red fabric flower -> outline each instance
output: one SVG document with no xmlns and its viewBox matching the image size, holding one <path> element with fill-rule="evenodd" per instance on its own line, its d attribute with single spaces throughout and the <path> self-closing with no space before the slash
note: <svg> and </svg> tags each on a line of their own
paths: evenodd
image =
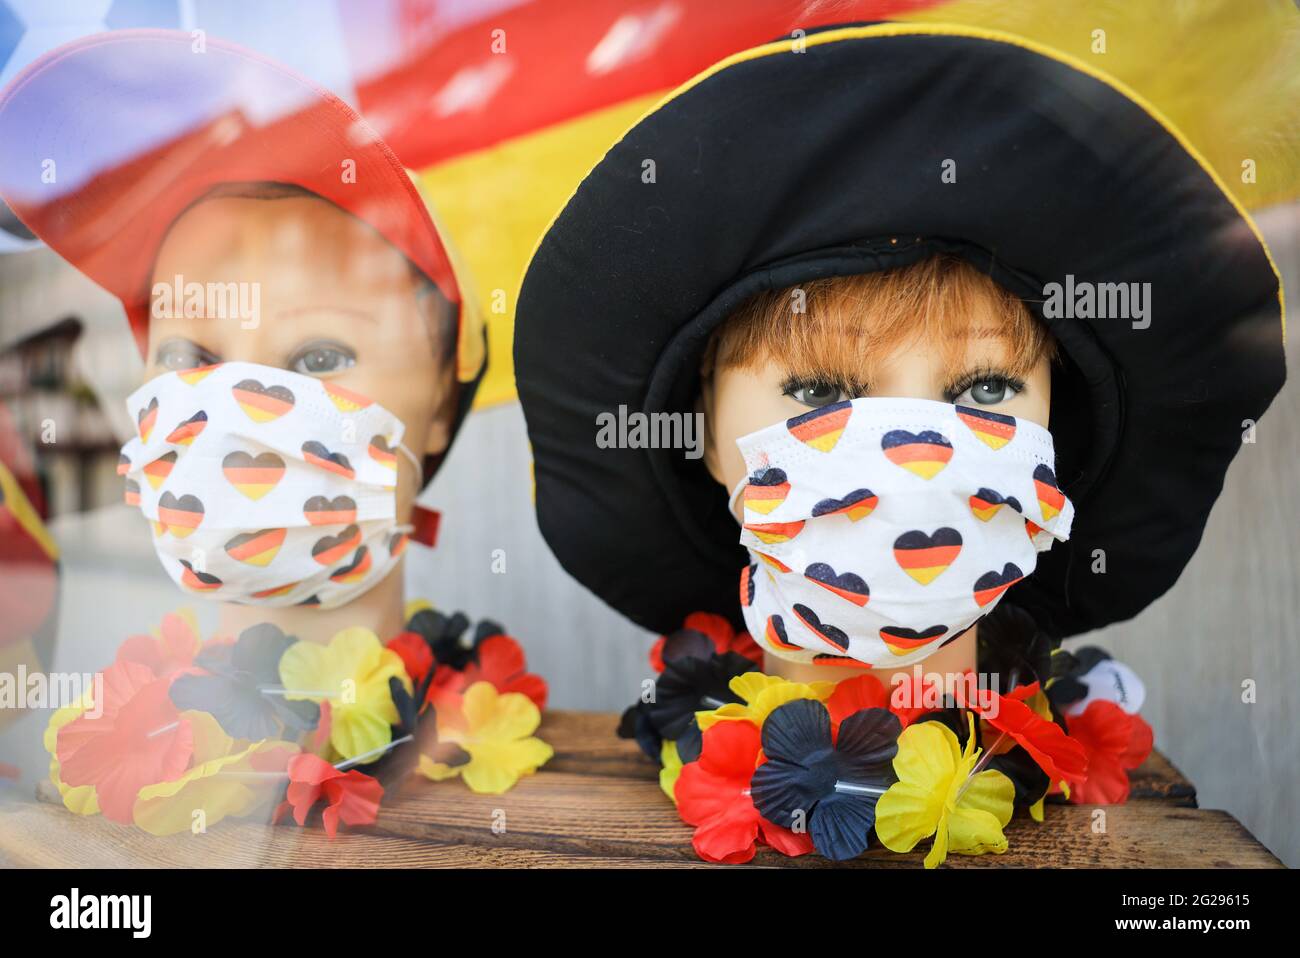
<svg viewBox="0 0 1300 958">
<path fill-rule="evenodd" d="M 761 666 L 763 661 L 763 652 L 746 631 L 737 632 L 725 617 L 705 612 L 696 612 L 688 615 L 683 622 L 683 629 L 698 632 L 710 640 L 714 647 L 715 654 L 734 652 Z M 656 674 L 664 670 L 663 652 L 668 636 L 659 636 L 649 654 L 650 662 Z"/>
<path fill-rule="evenodd" d="M 100 716 L 82 715 L 59 730 L 56 749 L 62 781 L 71 786 L 93 785 L 105 818 L 122 823 L 131 823 L 136 796 L 142 787 L 176 779 L 187 770 L 193 751 L 192 731 L 188 720 L 181 717 L 168 695 L 171 678 L 156 678 L 150 667 L 124 660 L 103 671 L 103 708 Z"/>
<path fill-rule="evenodd" d="M 407 673 L 415 685 L 421 684 L 434 664 L 433 652 L 423 637 L 415 632 L 405 631 L 400 633 L 387 644 L 387 648 L 395 652 L 402 660 Z"/>
<path fill-rule="evenodd" d="M 499 693 L 518 692 L 532 700 L 540 710 L 545 708 L 548 692 L 545 680 L 538 675 L 527 672 L 525 653 L 517 641 L 508 635 L 495 635 L 484 639 L 476 649 L 476 662 L 471 662 L 460 673 L 446 667 L 436 671 L 425 698 L 441 711 L 459 711 L 463 692 L 476 681 L 486 681 L 492 684 Z"/>
<path fill-rule="evenodd" d="M 913 671 L 891 681 L 892 689 L 889 696 L 888 707 L 898 717 L 903 729 L 923 715 L 941 708 L 943 701 L 943 691 L 940 684 L 925 676 L 918 677 Z"/>
<path fill-rule="evenodd" d="M 713 862 L 742 863 L 753 859 L 758 839 L 790 857 L 813 851 L 812 837 L 774 825 L 761 817 L 750 796 L 750 784 L 761 750 L 760 730 L 748 721 L 723 721 L 704 731 L 701 759 L 683 766 L 674 791 L 681 820 L 696 827 L 692 844 L 702 859 Z"/>
<path fill-rule="evenodd" d="M 1129 797 L 1130 783 L 1127 770 L 1139 767 L 1148 757 L 1153 747 L 1153 731 L 1140 715 L 1130 714 L 1116 703 L 1104 700 L 1092 701 L 1082 714 L 1065 717 L 1070 735 L 1088 754 L 1088 770 L 1086 781 L 1072 785 L 1069 801 L 1081 804 L 1117 804 L 1125 802 Z"/>
<path fill-rule="evenodd" d="M 301 827 L 314 806 L 323 798 L 328 804 L 322 815 L 322 823 L 328 836 L 334 839 L 340 822 L 349 825 L 366 825 L 375 823 L 384 789 L 376 779 L 357 770 L 341 771 L 311 753 L 300 753 L 287 762 L 290 779 L 285 801 L 276 809 L 275 820 L 279 820 L 288 809 L 292 808 L 294 819 Z"/>
<path fill-rule="evenodd" d="M 184 617 L 173 613 L 163 617 L 159 636 L 139 635 L 130 637 L 119 646 L 116 662 L 131 662 L 148 667 L 156 678 L 169 677 L 191 668 L 201 645 L 199 638 Z"/>
<path fill-rule="evenodd" d="M 863 674 L 837 683 L 834 691 L 825 703 L 831 718 L 833 729 L 837 731 L 840 723 L 846 718 L 860 710 L 870 708 L 890 708 L 890 695 L 881 681 L 873 675 Z M 908 720 L 900 715 L 903 728 L 908 724 Z"/>
<path fill-rule="evenodd" d="M 957 701 L 974 712 L 991 727 L 1008 735 L 1026 750 L 1054 784 L 1065 779 L 1073 786 L 1084 780 L 1089 771 L 1089 757 L 1083 746 L 1072 738 L 1054 722 L 1040 716 L 1024 702 L 1039 692 L 1039 682 L 1014 688 L 1007 696 L 992 690 L 982 690 L 978 695 L 966 696 L 960 683 L 956 688 Z"/>
</svg>

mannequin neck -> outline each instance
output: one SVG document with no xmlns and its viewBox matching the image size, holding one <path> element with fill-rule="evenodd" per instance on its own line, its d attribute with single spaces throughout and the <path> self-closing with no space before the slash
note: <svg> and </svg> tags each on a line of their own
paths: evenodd
<svg viewBox="0 0 1300 958">
<path fill-rule="evenodd" d="M 277 608 L 231 603 L 220 603 L 218 635 L 236 637 L 245 629 L 253 625 L 264 623 L 274 624 L 286 634 L 304 640 L 326 645 L 335 634 L 347 628 L 360 627 L 370 629 L 385 643 L 398 634 L 405 624 L 405 599 L 401 563 L 398 563 L 383 580 L 353 601 L 329 610 L 298 606 Z"/>
</svg>

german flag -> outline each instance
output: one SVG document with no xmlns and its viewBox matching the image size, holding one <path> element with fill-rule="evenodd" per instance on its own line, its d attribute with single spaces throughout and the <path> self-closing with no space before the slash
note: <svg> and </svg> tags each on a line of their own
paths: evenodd
<svg viewBox="0 0 1300 958">
<path fill-rule="evenodd" d="M 814 505 L 812 513 L 813 517 L 845 515 L 854 523 L 870 515 L 878 505 L 878 498 L 870 489 L 862 488 L 853 491 L 838 499 L 822 499 Z"/>
<path fill-rule="evenodd" d="M 324 382 L 324 388 L 325 392 L 339 411 L 345 413 L 352 413 L 370 406 L 374 401 L 331 382 Z"/>
<path fill-rule="evenodd" d="M 221 363 L 216 363 L 192 368 L 190 369 L 177 371 L 177 376 L 185 383 L 192 386 L 200 382 L 214 371 L 220 367 Z"/>
<path fill-rule="evenodd" d="M 263 599 L 269 599 L 282 597 L 290 592 L 299 584 L 295 582 L 281 586 L 268 589 L 252 594 L 252 598 Z"/>
<path fill-rule="evenodd" d="M 848 572 L 837 574 L 830 564 L 820 562 L 811 564 L 805 570 L 805 577 L 832 593 L 859 607 L 865 606 L 869 600 L 870 592 L 868 585 L 861 577 L 854 573 Z"/>
<path fill-rule="evenodd" d="M 244 451 L 234 451 L 224 457 L 222 464 L 223 475 L 243 496 L 255 501 L 263 497 L 275 488 L 283 476 L 286 468 L 283 459 L 273 453 L 262 453 L 255 457 Z"/>
<path fill-rule="evenodd" d="M 331 500 L 323 496 L 313 496 L 304 503 L 303 511 L 305 517 L 311 525 L 349 524 L 355 521 L 357 512 L 356 502 L 348 496 L 338 496 Z"/>
<path fill-rule="evenodd" d="M 767 468 L 754 473 L 749 479 L 744 491 L 743 500 L 745 509 L 765 515 L 769 514 L 784 502 L 791 488 L 785 472 L 778 468 Z"/>
<path fill-rule="evenodd" d="M 181 584 L 185 587 L 195 591 L 206 592 L 215 591 L 223 585 L 222 580 L 211 574 L 194 570 L 191 564 L 185 560 L 179 560 L 184 569 L 181 579 Z"/>
<path fill-rule="evenodd" d="M 958 531 L 944 526 L 930 535 L 918 530 L 906 532 L 895 541 L 894 552 L 896 560 L 904 572 L 921 585 L 927 585 L 944 572 L 955 560 L 962 547 L 962 537 Z"/>
<path fill-rule="evenodd" d="M 768 643 L 774 648 L 785 651 L 801 651 L 801 647 L 791 643 L 788 639 L 784 623 L 780 615 L 773 615 L 768 618 L 765 628 L 764 635 Z"/>
<path fill-rule="evenodd" d="M 836 627 L 821 622 L 815 611 L 809 607 L 801 604 L 795 604 L 792 608 L 800 622 L 841 653 L 847 653 L 849 642 L 846 633 Z"/>
<path fill-rule="evenodd" d="M 368 452 L 371 458 L 381 465 L 391 470 L 395 471 L 397 467 L 396 454 L 391 448 L 386 437 L 381 435 L 376 435 L 371 438 L 368 448 Z"/>
<path fill-rule="evenodd" d="M 334 572 L 330 576 L 331 581 L 342 584 L 350 584 L 361 580 L 370 570 L 372 563 L 370 552 L 367 547 L 361 546 L 350 563 Z"/>
<path fill-rule="evenodd" d="M 286 539 L 286 528 L 278 529 L 267 529 L 235 536 L 225 544 L 225 550 L 230 557 L 244 564 L 259 567 L 265 567 L 274 559 Z"/>
<path fill-rule="evenodd" d="M 908 654 L 916 649 L 924 647 L 940 639 L 947 631 L 947 626 L 935 625 L 921 631 L 900 627 L 885 627 L 880 630 L 879 635 L 891 653 L 900 656 Z"/>
<path fill-rule="evenodd" d="M 158 399 L 152 398 L 146 407 L 138 412 L 137 417 L 138 433 L 142 441 L 147 443 L 157 420 L 158 414 Z"/>
<path fill-rule="evenodd" d="M 208 419 L 205 411 L 199 411 L 176 427 L 166 438 L 167 443 L 189 446 L 207 425 Z"/>
<path fill-rule="evenodd" d="M 1005 498 L 995 491 L 987 488 L 980 488 L 977 493 L 969 497 L 968 502 L 972 513 L 983 522 L 988 522 L 1005 504 L 1020 513 L 1021 508 L 1017 500 L 1013 497 Z"/>
<path fill-rule="evenodd" d="M 848 656 L 825 653 L 816 653 L 813 658 L 811 664 L 815 666 L 828 666 L 846 668 L 854 668 L 865 671 L 871 671 L 876 666 Z"/>
<path fill-rule="evenodd" d="M 959 405 L 955 409 L 960 420 L 967 425 L 976 436 L 989 447 L 995 450 L 1001 449 L 1014 437 L 1016 429 L 1016 421 L 1014 417 Z"/>
<path fill-rule="evenodd" d="M 308 441 L 302 445 L 301 450 L 307 462 L 318 467 L 350 479 L 355 478 L 355 472 L 346 456 L 340 453 L 331 453 L 324 444 L 317 441 Z"/>
<path fill-rule="evenodd" d="M 361 533 L 359 527 L 355 525 L 350 525 L 336 536 L 326 536 L 316 542 L 312 549 L 313 558 L 322 565 L 329 566 L 341 561 L 345 556 L 360 545 L 361 539 Z"/>
<path fill-rule="evenodd" d="M 746 566 L 741 572 L 739 584 L 739 595 L 742 608 L 747 608 L 751 606 L 756 592 L 756 584 L 754 578 L 757 568 L 756 563 Z"/>
<path fill-rule="evenodd" d="M 171 473 L 178 458 L 176 452 L 172 451 L 145 465 L 143 472 L 147 481 L 154 490 L 159 489 L 161 485 Z"/>
<path fill-rule="evenodd" d="M 931 479 L 946 467 L 953 454 L 951 443 L 941 434 L 935 431 L 925 431 L 915 434 L 905 430 L 892 430 L 882 437 L 881 444 L 883 452 L 891 462 L 924 479 Z"/>
<path fill-rule="evenodd" d="M 169 492 L 164 492 L 158 503 L 158 521 L 164 530 L 179 538 L 186 538 L 201 524 L 204 514 L 203 505 L 197 497 L 189 494 L 178 497 Z"/>
<path fill-rule="evenodd" d="M 852 413 L 851 401 L 845 400 L 809 412 L 787 420 L 787 429 L 796 439 L 821 452 L 829 452 L 838 442 Z"/>
<path fill-rule="evenodd" d="M 1060 513 L 1064 506 L 1065 498 L 1057 483 L 1053 470 L 1044 464 L 1039 464 L 1033 472 L 1034 485 L 1044 522 L 1050 522 Z"/>
<path fill-rule="evenodd" d="M 232 387 L 232 394 L 240 407 L 250 419 L 258 423 L 266 423 L 279 418 L 294 408 L 295 400 L 293 393 L 284 386 L 263 387 L 257 380 L 247 379 Z"/>
<path fill-rule="evenodd" d="M 1023 573 L 1015 564 L 1007 563 L 1001 573 L 994 571 L 987 572 L 979 577 L 974 584 L 973 595 L 976 602 L 982 609 L 995 601 L 1011 586 L 1024 577 Z"/>
<path fill-rule="evenodd" d="M 744 528 L 752 533 L 764 543 L 769 545 L 783 543 L 795 538 L 802 530 L 805 524 L 803 520 L 791 522 L 777 523 L 757 523 L 745 524 Z"/>
</svg>

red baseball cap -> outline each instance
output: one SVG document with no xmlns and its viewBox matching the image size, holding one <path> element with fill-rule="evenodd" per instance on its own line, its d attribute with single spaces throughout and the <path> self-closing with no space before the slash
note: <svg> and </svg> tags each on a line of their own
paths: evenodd
<svg viewBox="0 0 1300 958">
<path fill-rule="evenodd" d="M 329 91 L 262 56 L 229 43 L 168 30 L 128 30 L 97 34 L 54 49 L 26 67 L 0 94 L 0 195 L 24 224 L 57 253 L 123 303 L 142 354 L 147 339 L 151 275 L 159 247 L 172 223 L 189 205 L 220 183 L 267 181 L 295 185 L 322 197 L 375 228 L 459 306 L 458 379 L 472 382 L 481 371 L 485 355 L 480 316 L 466 307 L 450 258 L 417 187 L 393 152 L 357 112 Z"/>
</svg>

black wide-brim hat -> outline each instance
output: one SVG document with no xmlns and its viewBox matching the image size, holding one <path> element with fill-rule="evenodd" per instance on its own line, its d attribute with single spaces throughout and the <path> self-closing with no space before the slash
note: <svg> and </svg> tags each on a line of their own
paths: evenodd
<svg viewBox="0 0 1300 958">
<path fill-rule="evenodd" d="M 753 294 L 822 278 L 896 268 L 936 253 L 957 254 L 1022 298 L 1055 335 L 1063 358 L 1053 373 L 1051 422 L 1059 482 L 1078 508 L 1071 538 L 1041 555 L 1035 574 L 1013 588 L 1010 598 L 1067 636 L 1131 617 L 1169 589 L 1193 554 L 1232 458 L 1285 379 L 1280 279 L 1258 230 L 1211 168 L 1155 108 L 1096 68 L 1018 37 L 958 26 L 879 24 L 832 29 L 738 53 L 685 84 L 642 118 L 586 177 L 540 242 L 522 285 L 515 337 L 516 376 L 535 458 L 537 515 L 542 533 L 566 570 L 617 610 L 651 631 L 676 630 L 687 613 L 705 609 L 739 621 L 738 573 L 747 561 L 723 488 L 681 450 L 598 447 L 598 415 L 620 411 L 692 413 L 696 405 L 701 357 L 712 331 Z M 1048 318 L 1042 309 L 1046 284 L 1150 283 L 1149 326 L 1137 329 L 1130 318 Z"/>
</svg>

